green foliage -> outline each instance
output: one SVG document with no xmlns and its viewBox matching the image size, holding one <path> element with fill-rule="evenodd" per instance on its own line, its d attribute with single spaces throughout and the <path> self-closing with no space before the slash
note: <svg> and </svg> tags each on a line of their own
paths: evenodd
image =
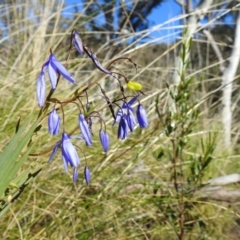
<svg viewBox="0 0 240 240">
<path fill-rule="evenodd" d="M 24 151 L 24 149 L 29 142 L 35 129 L 37 125 L 38 121 L 36 122 L 32 124 L 29 130 L 25 133 L 26 128 L 29 124 L 27 122 L 20 127 L 9 143 L 0 156 L 0 183 L 1 181 L 0 190 L 0 196 L 1 200 L 0 211 L 0 218 L 3 213 L 3 210 L 10 205 L 11 198 L 15 197 L 19 193 L 20 189 L 23 185 L 24 180 L 26 177 L 24 172 L 16 178 L 16 175 L 19 170 L 28 157 L 32 148 L 35 144 L 28 145 L 27 150 Z M 6 199 L 10 198 L 9 200 Z"/>
</svg>

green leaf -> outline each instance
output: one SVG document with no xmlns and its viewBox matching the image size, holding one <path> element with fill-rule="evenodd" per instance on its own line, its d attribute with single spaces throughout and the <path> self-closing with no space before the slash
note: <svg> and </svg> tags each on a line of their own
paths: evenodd
<svg viewBox="0 0 240 240">
<path fill-rule="evenodd" d="M 25 160 L 26 160 L 33 146 L 32 144 L 23 155 L 19 158 L 19 156 L 31 138 L 34 131 L 38 123 L 38 119 L 37 121 L 33 123 L 30 129 L 24 134 L 25 129 L 26 129 L 28 124 L 27 122 L 23 124 L 24 125 L 19 128 L 19 130 L 14 136 L 8 145 L 4 150 L 0 156 L 0 197 L 3 197 L 6 189 L 7 189 L 10 183 L 13 179 Z"/>
<path fill-rule="evenodd" d="M 9 193 L 11 197 L 11 202 L 8 202 L 7 197 L 6 199 L 0 206 L 0 219 L 9 208 L 14 200 L 15 200 L 20 196 L 24 189 L 28 184 L 31 180 L 37 176 L 40 171 L 41 173 L 42 166 L 39 166 L 34 169 L 30 168 L 28 168 L 22 172 L 21 173 L 21 174 L 12 180 L 9 186 L 10 190 L 9 189 Z"/>
</svg>

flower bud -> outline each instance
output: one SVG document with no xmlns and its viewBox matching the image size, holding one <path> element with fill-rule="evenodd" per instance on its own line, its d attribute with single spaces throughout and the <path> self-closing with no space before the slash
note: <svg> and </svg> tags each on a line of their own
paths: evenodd
<svg viewBox="0 0 240 240">
<path fill-rule="evenodd" d="M 84 50 L 82 41 L 80 37 L 80 36 L 76 30 L 74 30 L 73 33 L 73 43 L 78 52 L 82 55 L 84 54 Z"/>
<path fill-rule="evenodd" d="M 107 133 L 101 129 L 99 133 L 100 140 L 103 147 L 104 152 L 107 152 L 109 148 L 109 137 Z"/>
<path fill-rule="evenodd" d="M 85 141 L 87 146 L 91 146 L 92 144 L 92 139 L 88 124 L 87 123 L 85 119 L 83 114 L 79 114 L 79 125 L 82 135 L 82 136 Z"/>
<path fill-rule="evenodd" d="M 145 110 L 143 106 L 140 103 L 137 108 L 136 114 L 137 116 L 138 122 L 141 128 L 146 128 L 148 125 L 147 115 Z"/>
<path fill-rule="evenodd" d="M 49 133 L 53 135 L 57 135 L 59 132 L 60 127 L 60 123 L 61 121 L 59 116 L 56 110 L 54 108 L 50 113 L 48 117 L 48 129 Z"/>
<path fill-rule="evenodd" d="M 84 171 L 84 177 L 87 185 L 91 184 L 90 183 L 91 177 L 90 171 L 88 167 L 89 166 L 85 166 Z"/>
</svg>

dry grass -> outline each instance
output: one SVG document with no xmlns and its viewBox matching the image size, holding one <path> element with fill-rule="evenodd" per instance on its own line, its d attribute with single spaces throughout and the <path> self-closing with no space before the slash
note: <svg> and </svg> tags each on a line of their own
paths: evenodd
<svg viewBox="0 0 240 240">
<path fill-rule="evenodd" d="M 7 24 L 2 31 L 0 63 L 1 74 L 0 93 L 0 107 L 1 111 L 0 122 L 0 145 L 2 150 L 12 136 L 18 117 L 24 121 L 29 118 L 35 119 L 39 111 L 35 97 L 35 88 L 37 75 L 51 48 L 62 62 L 66 58 L 70 34 L 73 27 L 83 32 L 82 37 L 106 65 L 110 62 L 110 57 L 115 53 L 115 57 L 130 57 L 138 64 L 139 70 L 137 74 L 132 66 L 124 62 L 116 66 L 131 79 L 141 81 L 145 94 L 140 101 L 146 106 L 149 117 L 150 127 L 145 130 L 138 129 L 124 142 L 116 140 L 116 127 L 112 127 L 108 111 L 104 112 L 112 147 L 107 155 L 102 153 L 97 134 L 94 137 L 94 147 L 88 148 L 82 147 L 92 173 L 92 183 L 87 187 L 83 181 L 83 166 L 77 186 L 72 184 L 71 174 L 64 173 L 59 153 L 51 164 L 47 164 L 48 154 L 37 158 L 30 157 L 21 171 L 30 167 L 31 172 L 40 168 L 41 172 L 29 183 L 19 198 L 12 204 L 10 210 L 1 218 L 0 229 L 1 239 L 122 239 L 174 239 L 177 222 L 173 222 L 176 211 L 176 199 L 164 196 L 170 196 L 174 190 L 171 185 L 170 172 L 172 166 L 166 153 L 171 152 L 170 139 L 163 133 L 167 118 L 169 94 L 166 83 L 170 84 L 172 75 L 175 68 L 174 60 L 180 44 L 156 44 L 150 41 L 139 45 L 138 40 L 129 45 L 128 43 L 134 34 L 119 33 L 119 41 L 111 40 L 98 43 L 91 41 L 96 33 L 87 31 L 84 27 L 90 20 L 82 12 L 74 15 L 74 19 L 66 19 L 61 14 L 65 6 L 60 2 L 46 1 L 24 1 L 20 4 L 10 6 L 0 5 L 1 13 Z M 200 156 L 199 139 L 207 139 L 209 132 L 218 134 L 218 140 L 211 164 L 205 173 L 205 180 L 211 177 L 236 172 L 239 167 L 237 145 L 238 147 L 239 125 L 237 119 L 239 96 L 234 96 L 235 115 L 233 130 L 235 155 L 226 155 L 221 145 L 220 101 L 222 96 L 219 92 L 210 94 L 220 83 L 219 73 L 216 69 L 217 62 L 204 61 L 201 66 L 199 62 L 187 72 L 188 76 L 193 76 L 195 80 L 191 87 L 195 91 L 192 98 L 199 99 L 200 116 L 194 127 L 194 132 L 188 135 L 189 141 L 185 154 L 187 170 L 192 157 Z M 189 211 L 186 226 L 186 239 L 236 239 L 238 226 L 235 219 L 239 219 L 238 212 L 221 203 L 189 201 Z M 68 98 L 77 90 L 100 77 L 99 71 L 93 70 L 90 59 L 73 55 L 68 63 L 68 69 L 77 80 L 77 86 L 72 87 L 62 79 L 55 96 L 61 98 Z M 34 152 L 42 151 L 54 145 L 58 138 L 49 136 L 46 132 L 46 121 L 44 120 L 42 129 L 34 138 L 37 143 Z M 117 90 L 117 83 L 106 77 L 99 82 L 106 89 L 109 96 L 114 96 Z M 100 91 L 95 88 L 90 93 L 90 100 L 97 110 L 104 104 L 100 96 Z M 66 111 L 69 132 L 77 125 L 75 119 L 75 107 L 69 107 Z M 147 36 L 154 29 L 149 29 L 135 35 Z M 203 46 L 197 41 L 194 50 Z M 205 49 L 204 56 L 207 60 L 209 51 Z M 94 126 L 94 131 L 98 132 L 98 127 Z M 238 91 L 237 82 L 234 91 Z M 163 26 L 159 25 L 156 30 Z"/>
</svg>

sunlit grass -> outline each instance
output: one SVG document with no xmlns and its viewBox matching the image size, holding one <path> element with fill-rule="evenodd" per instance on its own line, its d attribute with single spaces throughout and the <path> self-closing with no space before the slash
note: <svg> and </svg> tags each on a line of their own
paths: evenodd
<svg viewBox="0 0 240 240">
<path fill-rule="evenodd" d="M 13 14 L 12 18 L 4 30 L 6 34 L 2 39 L 1 58 L 3 62 L 0 66 L 1 72 L 0 95 L 0 136 L 1 150 L 9 142 L 19 118 L 23 121 L 36 118 L 39 110 L 35 94 L 36 79 L 42 64 L 48 57 L 50 48 L 64 64 L 73 27 L 83 32 L 82 37 L 103 62 L 105 66 L 115 57 L 129 57 L 138 64 L 138 72 L 126 61 L 114 66 L 122 71 L 132 80 L 142 83 L 144 95 L 140 98 L 147 110 L 149 119 L 149 128 L 143 130 L 138 129 L 125 141 L 117 141 L 117 127 L 112 125 L 108 109 L 103 111 L 111 141 L 110 151 L 104 155 L 98 139 L 99 124 L 96 120 L 93 130 L 94 134 L 93 147 L 87 148 L 84 144 L 80 144 L 82 165 L 78 183 L 73 185 L 71 172 L 65 173 L 62 164 L 60 153 L 56 155 L 52 163 L 48 164 L 49 153 L 36 157 L 29 157 L 21 171 L 30 168 L 31 172 L 42 169 L 26 186 L 23 192 L 1 219 L 0 227 L 1 239 L 175 239 L 175 234 L 177 222 L 172 222 L 173 216 L 177 212 L 176 199 L 165 196 L 167 192 L 170 196 L 174 190 L 170 176 L 172 165 L 166 152 L 171 153 L 170 139 L 166 137 L 164 125 L 167 121 L 168 103 L 170 98 L 166 83 L 171 84 L 171 77 L 175 69 L 174 61 L 179 43 L 156 45 L 152 42 L 138 45 L 138 40 L 129 45 L 127 44 L 134 34 L 119 34 L 119 42 L 110 41 L 101 43 L 91 40 L 95 33 L 88 32 L 84 27 L 90 19 L 83 16 L 83 13 L 76 14 L 74 20 L 62 18 L 61 13 L 64 7 L 62 3 L 54 4 L 49 1 L 42 1 L 42 5 L 23 3 L 24 11 L 18 12 L 15 5 L 6 9 L 5 14 L 6 18 Z M 189 134 L 189 146 L 184 154 L 187 159 L 184 168 L 189 169 L 190 159 L 201 154 L 200 137 L 207 141 L 209 132 L 217 134 L 217 145 L 212 162 L 204 174 L 205 181 L 212 177 L 234 172 L 239 168 L 238 151 L 232 156 L 227 156 L 221 146 L 221 133 L 219 114 L 214 105 L 206 96 L 220 78 L 216 76 L 205 80 L 193 96 L 203 100 L 199 106 L 200 114 L 193 132 Z M 189 203 L 189 218 L 187 223 L 189 239 L 196 239 L 203 234 L 208 239 L 228 239 L 229 231 L 233 229 L 234 220 L 239 214 L 221 203 L 193 201 Z M 73 55 L 67 66 L 77 81 L 77 86 L 71 86 L 62 79 L 54 97 L 67 99 L 73 95 L 76 90 L 101 77 L 101 73 L 93 68 L 89 58 Z M 58 141 L 58 137 L 52 137 L 47 134 L 46 118 L 42 123 L 42 130 L 33 138 L 37 143 L 32 153 L 39 153 L 53 146 Z M 208 71 L 216 65 L 210 64 L 202 69 L 193 68 L 187 73 L 195 78 L 191 88 L 195 90 L 198 80 L 206 76 Z M 107 91 L 107 96 L 115 96 L 118 85 L 113 78 L 105 77 L 99 82 Z M 77 127 L 75 112 L 76 106 L 66 107 L 66 128 L 70 131 Z M 90 91 L 89 100 L 97 111 L 104 103 L 100 96 L 100 91 L 95 88 Z M 86 186 L 83 175 L 85 158 L 92 173 L 91 186 Z M 29 11 L 36 11 L 39 21 L 29 19 Z M 236 135 L 234 144 L 238 145 L 237 139 L 239 125 L 237 120 L 233 128 Z M 152 29 L 137 33 L 142 36 L 150 34 Z M 67 28 L 61 27 L 65 20 L 69 23 Z M 223 229 L 226 223 L 228 229 Z"/>
</svg>

